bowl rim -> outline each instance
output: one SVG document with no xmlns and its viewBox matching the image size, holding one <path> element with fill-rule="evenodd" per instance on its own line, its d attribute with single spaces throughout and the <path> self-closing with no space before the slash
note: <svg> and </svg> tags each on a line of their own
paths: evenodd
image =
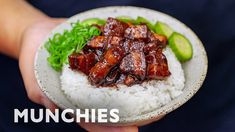
<svg viewBox="0 0 235 132">
<path fill-rule="evenodd" d="M 134 117 L 133 116 L 120 120 L 118 124 L 122 124 L 124 125 L 128 124 L 132 124 L 135 122 L 140 122 L 154 119 L 167 114 L 178 108 L 188 101 L 188 100 L 192 98 L 195 93 L 199 90 L 203 83 L 206 77 L 208 68 L 208 60 L 206 51 L 201 41 L 195 33 L 188 27 L 183 23 L 177 19 L 169 15 L 156 10 L 146 8 L 142 7 L 132 6 L 108 6 L 104 7 L 96 8 L 81 12 L 69 18 L 63 23 L 69 22 L 69 20 L 77 18 L 80 15 L 96 11 L 106 10 L 113 9 L 111 10 L 128 9 L 141 9 L 141 11 L 156 12 L 159 14 L 175 21 L 186 29 L 188 33 L 189 31 L 195 38 L 197 42 L 199 47 L 202 52 L 203 59 L 205 63 L 202 73 L 198 82 L 189 90 L 184 93 L 183 93 L 178 97 L 174 99 L 165 105 L 159 108 L 155 109 L 152 110 L 143 114 L 138 115 Z M 39 78 L 38 71 L 37 62 L 39 54 L 39 50 L 44 46 L 44 42 L 49 38 L 50 34 L 54 33 L 53 31 L 57 30 L 64 23 L 60 24 L 51 31 L 45 38 L 42 42 L 37 51 L 35 55 L 34 66 L 34 71 L 37 82 L 41 90 L 45 93 L 47 97 L 62 109 L 66 109 L 67 107 L 59 101 L 57 100 L 52 96 L 50 94 L 43 86 Z"/>
</svg>

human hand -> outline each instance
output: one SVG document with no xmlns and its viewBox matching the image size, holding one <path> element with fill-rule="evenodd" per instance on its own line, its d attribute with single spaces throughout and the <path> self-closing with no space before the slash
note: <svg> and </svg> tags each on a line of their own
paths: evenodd
<svg viewBox="0 0 235 132">
<path fill-rule="evenodd" d="M 49 18 L 42 21 L 39 21 L 27 27 L 24 31 L 22 36 L 21 41 L 19 56 L 19 63 L 20 69 L 24 82 L 27 93 L 29 99 L 38 104 L 40 104 L 48 108 L 52 111 L 54 111 L 57 107 L 53 102 L 48 99 L 40 89 L 37 83 L 34 73 L 34 60 L 35 54 L 39 46 L 42 42 L 46 35 L 56 26 L 60 23 L 64 21 L 64 19 L 53 19 Z M 98 132 L 101 131 L 103 132 L 108 131 L 122 131 L 126 132 L 130 131 L 133 132 L 138 131 L 138 128 L 134 126 L 126 127 L 111 127 L 101 126 L 96 124 L 90 123 L 80 123 L 81 126 L 88 131 L 94 131 Z"/>
<path fill-rule="evenodd" d="M 19 65 L 20 69 L 23 79 L 26 91 L 29 99 L 32 101 L 36 103 L 44 106 L 52 111 L 57 107 L 53 102 L 48 99 L 40 89 L 37 83 L 34 73 L 34 60 L 36 51 L 46 35 L 57 25 L 63 21 L 65 20 L 61 19 L 45 19 L 45 21 L 39 21 L 27 27 L 24 31 L 22 35 L 20 46 L 19 57 Z"/>
</svg>

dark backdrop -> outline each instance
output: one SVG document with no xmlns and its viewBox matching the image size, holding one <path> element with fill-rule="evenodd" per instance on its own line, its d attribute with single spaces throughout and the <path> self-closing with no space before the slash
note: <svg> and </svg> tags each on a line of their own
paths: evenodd
<svg viewBox="0 0 235 132">
<path fill-rule="evenodd" d="M 182 132 L 186 131 L 195 132 L 235 132 L 235 126 L 235 57 L 235 30 L 234 26 L 235 22 L 235 0 L 149 0 L 96 0 L 87 0 L 82 2 L 77 0 L 69 0 L 65 1 L 61 0 L 30 0 L 29 2 L 50 16 L 55 17 L 69 17 L 79 12 L 98 7 L 114 5 L 128 5 L 139 6 L 154 9 L 172 15 L 194 30 L 204 44 L 205 47 L 208 54 L 209 64 L 209 71 L 205 83 L 196 95 L 191 100 L 181 107 L 168 115 L 160 121 L 151 124 L 140 128 L 142 132 L 148 131 L 167 132 L 177 131 Z M 47 123 L 31 123 L 25 124 L 21 123 L 17 124 L 13 124 L 13 109 L 16 108 L 22 109 L 27 108 L 42 108 L 28 100 L 25 92 L 22 79 L 18 67 L 18 62 L 3 55 L 0 55 L 0 131 L 15 132 L 24 132 L 57 131 L 68 131 L 72 132 L 85 131 L 75 124 L 55 123 L 45 124 Z"/>
</svg>

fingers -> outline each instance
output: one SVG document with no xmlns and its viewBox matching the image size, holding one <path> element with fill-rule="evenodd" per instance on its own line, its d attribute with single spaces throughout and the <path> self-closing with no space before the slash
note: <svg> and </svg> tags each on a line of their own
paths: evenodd
<svg viewBox="0 0 235 132">
<path fill-rule="evenodd" d="M 51 29 L 63 21 L 65 20 L 63 19 L 57 19 L 59 20 L 55 20 L 43 23 L 36 24 L 29 29 L 24 33 L 24 37 L 22 40 L 21 51 L 20 49 L 19 65 L 20 69 L 24 82 L 27 93 L 29 99 L 38 104 L 40 104 L 48 108 L 52 111 L 57 107 L 53 102 L 48 99 L 40 89 L 37 83 L 34 73 L 34 60 L 35 54 L 39 45 L 40 45 L 45 36 L 49 33 Z"/>
<path fill-rule="evenodd" d="M 21 55 L 20 57 L 21 59 L 19 65 L 20 63 L 20 68 L 21 72 L 24 82 L 28 97 L 30 100 L 38 104 L 44 105 L 45 107 L 51 109 L 49 110 L 54 111 L 55 108 L 57 108 L 55 104 L 48 99 L 40 89 L 37 83 L 36 79 L 34 75 L 33 65 L 34 61 L 34 55 L 30 55 L 29 52 L 25 52 L 27 53 Z M 23 49 L 25 51 L 34 51 L 33 47 L 29 46 L 28 46 Z"/>
<path fill-rule="evenodd" d="M 81 122 L 80 125 L 83 128 L 90 132 L 138 132 L 138 128 L 135 126 L 125 126 L 121 127 L 107 126 L 103 126 L 98 124 L 90 123 Z"/>
<path fill-rule="evenodd" d="M 34 87 L 36 88 L 30 87 L 26 88 L 27 90 L 27 94 L 29 99 L 35 103 L 42 105 L 49 109 L 53 112 L 54 112 L 56 108 L 59 108 L 51 101 L 49 101 L 51 100 L 47 98 L 45 94 L 41 91 L 39 87 Z"/>
</svg>

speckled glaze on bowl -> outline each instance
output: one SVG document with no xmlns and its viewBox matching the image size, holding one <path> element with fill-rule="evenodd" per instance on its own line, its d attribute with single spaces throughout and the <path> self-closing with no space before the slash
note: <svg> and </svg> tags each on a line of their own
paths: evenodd
<svg viewBox="0 0 235 132">
<path fill-rule="evenodd" d="M 206 76 L 208 64 L 207 57 L 205 50 L 202 43 L 195 34 L 192 30 L 191 30 L 185 25 L 176 19 L 170 16 L 163 13 L 157 11 L 144 8 L 137 7 L 123 6 L 115 6 L 111 7 L 107 7 L 95 9 L 80 13 L 74 16 L 69 19 L 64 23 L 55 28 L 48 36 L 42 44 L 38 50 L 36 55 L 35 62 L 35 75 L 37 79 L 39 85 L 43 92 L 56 104 L 63 109 L 67 108 L 76 109 L 76 107 L 69 101 L 61 90 L 60 81 L 60 73 L 55 71 L 51 68 L 47 62 L 47 58 L 49 55 L 43 45 L 46 41 L 56 33 L 62 33 L 66 29 L 71 29 L 70 23 L 75 22 L 78 20 L 83 20 L 87 18 L 91 18 L 96 17 L 103 18 L 121 16 L 129 16 L 135 18 L 138 16 L 142 16 L 153 22 L 157 21 L 161 21 L 166 23 L 172 27 L 175 31 L 179 32 L 184 35 L 189 39 L 192 44 L 194 52 L 193 57 L 190 61 L 183 63 L 183 67 L 185 75 L 186 80 L 184 89 L 183 94 L 178 97 L 170 102 L 166 105 L 160 108 L 152 110 L 137 116 L 125 118 L 120 118 L 119 122 L 114 124 L 110 123 L 104 124 L 107 125 L 123 126 L 130 125 L 142 125 L 150 123 L 159 119 L 168 113 L 176 109 L 189 100 L 199 89 L 203 83 Z M 82 96 L 81 94 L 77 96 Z"/>
</svg>

